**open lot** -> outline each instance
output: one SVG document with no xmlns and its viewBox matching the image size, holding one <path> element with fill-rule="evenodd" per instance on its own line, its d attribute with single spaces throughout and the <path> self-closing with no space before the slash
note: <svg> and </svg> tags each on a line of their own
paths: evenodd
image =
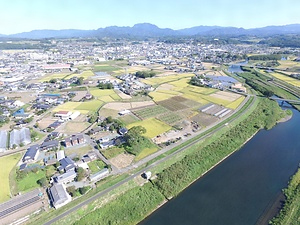
<svg viewBox="0 0 300 225">
<path fill-rule="evenodd" d="M 198 114 L 192 117 L 191 119 L 196 122 L 202 126 L 204 126 L 205 127 L 210 125 L 218 120 L 219 119 L 215 117 L 207 114 L 202 113 L 198 113 Z"/>
<path fill-rule="evenodd" d="M 1 179 L 0 186 L 0 203 L 5 201 L 9 199 L 10 197 L 10 186 L 9 175 L 20 159 L 22 154 L 18 153 L 13 155 L 2 157 L 0 159 L 0 181 Z"/>
<path fill-rule="evenodd" d="M 76 154 L 80 157 L 81 157 L 93 149 L 92 148 L 90 145 L 80 145 L 82 146 L 69 147 L 64 149 L 66 157 L 67 156 L 75 153 Z"/>
<path fill-rule="evenodd" d="M 65 125 L 62 131 L 63 132 L 67 134 L 81 133 L 83 131 L 91 124 L 87 122 L 68 121 Z"/>
<path fill-rule="evenodd" d="M 110 162 L 116 167 L 120 169 L 121 168 L 122 168 L 126 167 L 130 165 L 134 159 L 135 156 L 130 154 L 124 153 L 122 153 L 110 159 Z"/>
<path fill-rule="evenodd" d="M 221 99 L 228 101 L 232 101 L 231 102 L 236 100 L 241 97 L 241 95 L 230 92 L 222 91 L 218 91 L 212 94 L 209 95 L 212 97 L 213 97 Z"/>
<path fill-rule="evenodd" d="M 107 166 L 103 161 L 99 160 L 94 160 L 96 161 L 89 162 L 88 165 L 91 172 L 92 173 L 96 173 L 103 169 Z"/>
<path fill-rule="evenodd" d="M 129 128 L 129 129 L 134 126 L 141 126 L 145 128 L 146 128 L 146 132 L 145 136 L 152 138 L 167 131 L 171 129 L 172 127 L 154 118 L 150 118 L 142 121 L 138 121 L 128 125 L 127 128 Z"/>
</svg>

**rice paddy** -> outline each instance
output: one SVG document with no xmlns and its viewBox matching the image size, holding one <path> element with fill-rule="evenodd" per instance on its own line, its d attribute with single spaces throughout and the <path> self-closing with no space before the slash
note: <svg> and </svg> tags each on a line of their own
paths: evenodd
<svg viewBox="0 0 300 225">
<path fill-rule="evenodd" d="M 292 77 L 287 76 L 289 75 L 285 75 L 278 73 L 270 73 L 270 74 L 278 79 L 279 79 L 295 86 L 300 87 L 300 80 L 296 79 Z"/>
</svg>

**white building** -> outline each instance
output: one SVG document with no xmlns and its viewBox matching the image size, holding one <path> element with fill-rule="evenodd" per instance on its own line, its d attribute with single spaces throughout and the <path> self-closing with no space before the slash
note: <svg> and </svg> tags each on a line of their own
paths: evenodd
<svg viewBox="0 0 300 225">
<path fill-rule="evenodd" d="M 67 204 L 72 200 L 71 196 L 67 193 L 66 188 L 63 184 L 59 184 L 55 183 L 52 187 L 48 189 L 49 191 L 50 200 L 53 206 L 57 209 Z"/>
</svg>

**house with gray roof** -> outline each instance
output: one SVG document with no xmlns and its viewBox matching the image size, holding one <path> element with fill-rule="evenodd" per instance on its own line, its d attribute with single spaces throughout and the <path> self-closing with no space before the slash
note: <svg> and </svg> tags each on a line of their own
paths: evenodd
<svg viewBox="0 0 300 225">
<path fill-rule="evenodd" d="M 54 185 L 50 188 L 48 189 L 50 200 L 53 206 L 57 209 L 65 205 L 70 202 L 71 202 L 72 199 L 70 195 L 67 193 L 66 188 L 63 184 L 54 183 Z"/>
<path fill-rule="evenodd" d="M 58 176 L 54 176 L 53 179 L 54 182 L 62 184 L 66 184 L 73 181 L 76 177 L 77 175 L 75 171 L 73 170 L 71 170 Z"/>
<path fill-rule="evenodd" d="M 67 172 L 71 170 L 75 170 L 76 165 L 74 161 L 71 158 L 67 157 L 65 158 L 64 158 L 59 161 L 61 165 L 58 168 L 59 171 L 63 171 Z"/>
</svg>

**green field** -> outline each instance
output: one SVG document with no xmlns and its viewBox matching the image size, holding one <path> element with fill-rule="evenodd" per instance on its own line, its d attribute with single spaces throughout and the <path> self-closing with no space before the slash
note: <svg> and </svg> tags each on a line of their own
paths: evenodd
<svg viewBox="0 0 300 225">
<path fill-rule="evenodd" d="M 82 102 L 79 106 L 78 105 L 75 109 L 83 113 L 83 114 L 87 114 L 91 112 L 96 112 L 103 104 L 103 102 L 98 100 L 91 100 L 93 101 Z"/>
<path fill-rule="evenodd" d="M 124 72 L 124 70 L 118 67 L 111 66 L 111 65 L 104 64 L 102 65 L 95 65 L 94 68 L 94 72 L 103 72 L 110 73 L 119 71 L 123 70 Z"/>
<path fill-rule="evenodd" d="M 165 113 L 168 111 L 167 109 L 159 105 L 154 105 L 156 106 L 151 106 L 147 107 L 137 110 L 134 111 L 135 114 L 139 117 L 144 119 L 157 116 L 160 114 Z"/>
<path fill-rule="evenodd" d="M 98 172 L 103 169 L 107 166 L 103 161 L 99 160 L 94 160 L 96 161 L 89 162 L 88 165 L 91 172 L 91 173 L 95 173 Z"/>
<path fill-rule="evenodd" d="M 180 80 L 177 83 L 180 84 L 184 87 L 185 84 L 186 86 L 186 81 L 187 80 L 182 78 L 185 78 L 195 76 L 192 74 L 181 74 L 179 75 L 173 75 L 157 77 L 149 78 L 143 80 L 144 83 L 152 85 L 159 85 L 165 83 L 169 83 L 174 85 L 175 84 L 169 82 Z M 183 79 L 182 80 L 181 80 L 179 79 Z"/>
<path fill-rule="evenodd" d="M 1 179 L 0 186 L 0 203 L 5 201 L 9 199 L 10 197 L 10 188 L 9 175 L 12 170 L 20 159 L 21 158 L 21 154 L 18 153 L 13 155 L 2 157 L 0 159 L 0 181 Z"/>
<path fill-rule="evenodd" d="M 59 105 L 52 110 L 53 112 L 64 111 L 65 111 L 65 110 L 74 112 L 76 107 L 80 106 L 81 102 L 66 102 L 66 103 Z"/>
<path fill-rule="evenodd" d="M 146 148 L 141 151 L 135 158 L 134 161 L 138 161 L 148 156 L 149 155 L 150 155 L 156 152 L 158 149 L 155 145 L 154 147 L 150 148 Z"/>
<path fill-rule="evenodd" d="M 150 118 L 145 120 L 136 122 L 128 125 L 127 128 L 129 129 L 134 126 L 141 126 L 145 128 L 146 128 L 146 132 L 145 136 L 151 138 L 156 137 L 156 136 L 165 132 L 171 129 L 172 127 L 154 118 Z"/>
<path fill-rule="evenodd" d="M 70 75 L 65 78 L 68 79 L 69 79 L 73 77 L 79 77 L 77 78 L 84 77 L 82 78 L 86 79 L 90 77 L 95 75 L 94 74 L 91 70 L 86 70 L 88 71 L 83 71 L 83 72 L 79 74 L 75 73 Z"/>
</svg>

